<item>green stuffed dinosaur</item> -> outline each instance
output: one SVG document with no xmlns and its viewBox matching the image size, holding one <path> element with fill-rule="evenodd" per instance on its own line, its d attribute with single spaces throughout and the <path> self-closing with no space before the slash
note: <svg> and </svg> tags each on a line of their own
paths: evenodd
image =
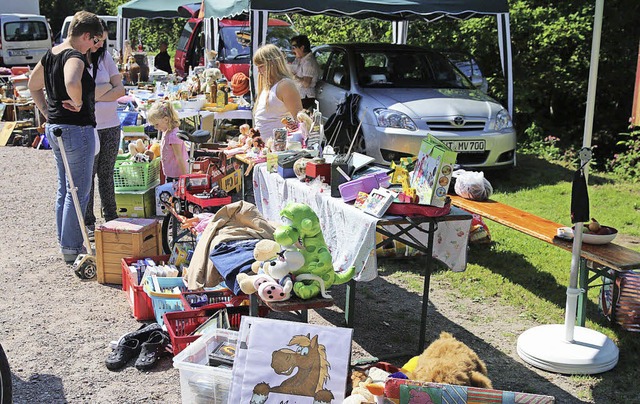
<svg viewBox="0 0 640 404">
<path fill-rule="evenodd" d="M 274 233 L 274 240 L 282 246 L 297 246 L 305 259 L 305 265 L 295 272 L 296 280 L 293 287 L 293 292 L 302 299 L 309 299 L 316 296 L 333 285 L 343 284 L 352 279 L 355 274 L 355 267 L 351 267 L 342 273 L 336 273 L 333 267 L 331 255 L 323 237 L 318 217 L 312 209 L 307 205 L 299 203 L 290 203 L 279 213 L 286 223 L 276 229 Z"/>
</svg>

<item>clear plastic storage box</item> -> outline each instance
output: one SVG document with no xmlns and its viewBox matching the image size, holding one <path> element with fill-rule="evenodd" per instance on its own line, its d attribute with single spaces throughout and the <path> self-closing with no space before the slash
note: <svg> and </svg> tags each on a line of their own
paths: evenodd
<svg viewBox="0 0 640 404">
<path fill-rule="evenodd" d="M 203 335 L 173 358 L 174 366 L 180 373 L 180 381 L 182 404 L 202 404 L 206 403 L 217 404 L 226 404 L 228 400 L 228 395 L 231 384 L 232 372 L 231 367 L 209 366 L 209 355 L 220 343 L 228 341 L 235 344 L 238 338 L 238 332 L 224 329 L 217 329 L 212 332 Z"/>
</svg>

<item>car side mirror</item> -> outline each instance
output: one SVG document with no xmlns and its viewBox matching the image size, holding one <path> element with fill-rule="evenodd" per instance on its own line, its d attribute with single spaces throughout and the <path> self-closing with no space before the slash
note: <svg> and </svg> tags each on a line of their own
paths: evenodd
<svg viewBox="0 0 640 404">
<path fill-rule="evenodd" d="M 344 74 L 341 72 L 336 72 L 334 75 L 333 80 L 334 84 L 339 86 L 343 85 Z"/>
</svg>

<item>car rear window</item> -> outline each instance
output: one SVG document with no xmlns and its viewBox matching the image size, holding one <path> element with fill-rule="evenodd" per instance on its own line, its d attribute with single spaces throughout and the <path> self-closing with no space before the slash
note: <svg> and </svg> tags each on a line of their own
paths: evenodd
<svg viewBox="0 0 640 404">
<path fill-rule="evenodd" d="M 30 41 L 39 41 L 48 39 L 48 32 L 46 24 L 41 21 L 16 21 L 14 22 L 9 22 L 4 25 L 4 38 L 7 42 Z"/>
</svg>

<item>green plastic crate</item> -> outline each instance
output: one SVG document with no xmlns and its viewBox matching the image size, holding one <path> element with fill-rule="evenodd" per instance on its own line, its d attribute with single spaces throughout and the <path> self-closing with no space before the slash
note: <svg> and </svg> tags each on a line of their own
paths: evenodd
<svg viewBox="0 0 640 404">
<path fill-rule="evenodd" d="M 114 185 L 115 191 L 124 191 L 147 190 L 159 184 L 160 172 L 160 159 L 157 158 L 148 163 L 138 163 L 127 160 L 116 160 L 114 168 Z"/>
</svg>

